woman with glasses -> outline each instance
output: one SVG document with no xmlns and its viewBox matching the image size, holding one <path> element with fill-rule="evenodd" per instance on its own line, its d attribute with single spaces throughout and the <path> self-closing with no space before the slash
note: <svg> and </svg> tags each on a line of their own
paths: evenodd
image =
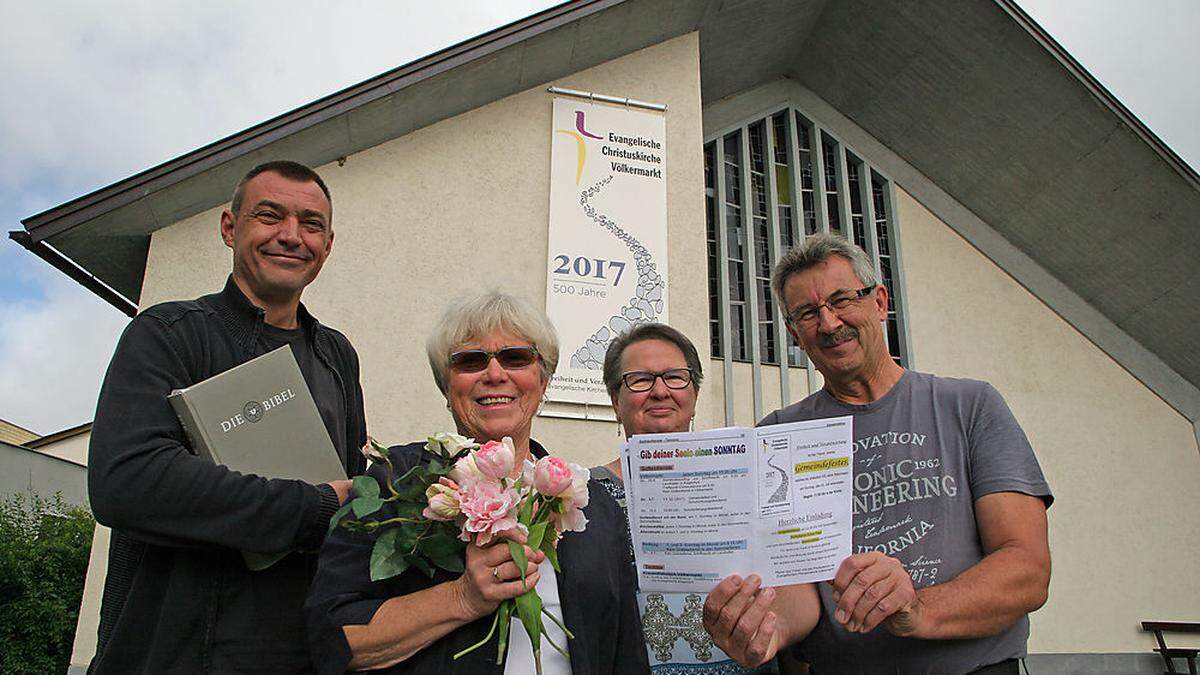
<svg viewBox="0 0 1200 675">
<path fill-rule="evenodd" d="M 522 594 L 521 571 L 499 537 L 488 547 L 468 543 L 461 576 L 438 570 L 432 578 L 412 568 L 399 576 L 373 583 L 368 573 L 373 541 L 364 536 L 338 530 L 325 541 L 307 608 L 315 662 L 322 673 L 375 669 L 398 673 L 534 673 L 532 645 L 519 620 L 512 624 L 504 666 L 497 666 L 494 640 L 456 660 L 452 656 L 487 636 L 500 601 Z M 448 309 L 426 345 L 435 382 L 445 398 L 458 432 L 481 443 L 511 437 L 517 450 L 514 477 L 520 473 L 524 458 L 534 460 L 548 453 L 532 436 L 532 423 L 557 362 L 559 350 L 555 330 L 544 313 L 507 294 L 491 292 L 461 301 Z M 557 575 L 542 553 L 527 548 L 526 583 L 535 586 L 548 611 L 562 618 L 575 637 L 569 641 L 553 621 L 544 622 L 551 639 L 568 649 L 569 660 L 550 647 L 540 649 L 544 675 L 647 672 L 642 640 L 623 514 L 610 496 L 593 481 L 589 483 L 586 530 L 562 537 L 557 552 L 562 572 Z M 421 442 L 390 449 L 397 473 L 431 459 Z M 507 538 L 524 544 L 524 535 L 513 529 Z M 376 466 L 371 471 L 378 479 L 383 473 Z"/>
<path fill-rule="evenodd" d="M 692 424 L 703 373 L 699 356 L 692 342 L 678 330 L 659 322 L 638 325 L 611 341 L 604 360 L 603 377 L 617 417 L 619 434 L 622 427 L 626 437 L 639 434 L 689 431 Z M 716 646 L 702 625 L 703 595 L 682 593 L 638 593 L 645 645 L 652 672 L 671 673 L 681 672 L 729 674 L 760 671 L 746 671 Z M 619 459 L 591 470 L 593 475 L 623 507 L 625 498 Z M 624 547 L 632 549 L 627 540 Z"/>
</svg>

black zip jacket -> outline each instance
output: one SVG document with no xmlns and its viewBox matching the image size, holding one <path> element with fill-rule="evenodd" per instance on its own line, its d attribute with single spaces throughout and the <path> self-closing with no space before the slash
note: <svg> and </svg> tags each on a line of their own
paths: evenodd
<svg viewBox="0 0 1200 675">
<path fill-rule="evenodd" d="M 264 324 L 264 313 L 243 295 L 230 277 L 223 291 L 191 301 L 163 303 L 149 308 L 133 319 L 121 337 L 102 386 L 90 441 L 88 478 L 91 503 L 98 522 L 113 528 L 101 611 L 97 653 L 90 666 L 90 673 L 311 672 L 302 608 L 316 565 L 316 555 L 337 502 L 333 489 L 296 480 L 270 479 L 237 473 L 193 455 L 167 397 L 172 390 L 192 385 L 260 355 L 257 338 Z M 347 415 L 345 437 L 332 439 L 350 477 L 362 473 L 366 462 L 358 450 L 367 439 L 357 355 L 344 335 L 317 322 L 301 304 L 298 318 L 308 330 L 318 365 L 331 371 Z M 298 550 L 260 573 L 247 570 L 240 550 L 265 553 Z"/>
</svg>

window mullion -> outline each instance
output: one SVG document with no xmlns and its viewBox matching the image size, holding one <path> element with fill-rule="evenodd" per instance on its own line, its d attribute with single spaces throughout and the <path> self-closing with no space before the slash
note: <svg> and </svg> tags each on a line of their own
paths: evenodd
<svg viewBox="0 0 1200 675">
<path fill-rule="evenodd" d="M 776 116 L 772 115 L 766 118 L 765 148 L 764 153 L 766 173 L 765 178 L 768 202 L 769 247 L 772 271 L 782 255 L 782 243 L 777 184 L 775 153 L 774 121 Z M 779 367 L 780 389 L 782 405 L 787 405 L 790 401 L 789 372 L 789 341 L 785 330 L 779 302 L 776 298 L 772 305 L 776 309 L 772 326 L 775 334 L 776 350 L 776 357 Z M 793 197 L 793 221 L 795 216 L 795 197 Z M 785 145 L 787 136 L 785 127 Z"/>
<path fill-rule="evenodd" d="M 872 261 L 877 282 L 882 280 L 882 273 L 880 264 L 874 203 L 872 193 L 873 169 L 864 161 L 861 166 L 859 184 L 859 189 L 863 206 L 864 239 L 866 244 L 866 250 Z"/>
<path fill-rule="evenodd" d="M 898 350 L 904 365 L 909 368 L 913 366 L 909 328 L 905 308 L 907 297 L 905 274 L 899 262 L 901 258 L 900 239 L 897 223 L 895 195 L 892 182 L 881 177 L 887 208 L 886 218 L 888 227 L 893 285 L 896 290 L 895 309 L 898 336 L 901 343 Z"/>
<path fill-rule="evenodd" d="M 813 178 L 814 204 L 817 221 L 818 231 L 826 234 L 830 232 L 825 185 L 825 169 L 823 141 L 823 130 L 814 122 L 809 127 L 808 137 L 810 149 L 810 154 L 813 164 Z"/>
<path fill-rule="evenodd" d="M 797 224 L 797 245 L 801 244 L 808 235 L 805 223 L 806 214 L 803 185 L 803 168 L 800 156 L 800 139 L 799 126 L 805 122 L 793 107 L 787 108 L 787 125 L 790 141 L 788 151 L 789 160 L 794 168 L 792 172 L 792 184 L 795 207 L 795 220 Z M 801 364 L 805 369 L 807 385 L 809 395 L 815 391 L 816 378 L 811 361 L 801 349 L 802 359 Z M 817 229 L 820 230 L 819 203 L 815 190 L 816 179 L 814 182 L 814 192 L 813 196 L 814 216 L 817 221 Z M 786 314 L 788 308 L 780 297 L 779 304 L 781 313 Z M 812 151 L 810 146 L 809 153 L 810 162 L 812 158 Z M 791 343 L 790 339 L 787 343 L 790 352 Z M 811 134 L 805 134 L 810 137 L 809 144 L 811 146 Z"/>
<path fill-rule="evenodd" d="M 747 288 L 743 288 L 749 325 L 747 339 L 747 343 L 751 364 L 753 409 L 755 422 L 762 418 L 761 360 L 758 324 L 758 298 L 756 236 L 756 225 L 754 221 L 754 196 L 751 178 L 753 170 L 753 162 L 750 151 L 750 125 L 741 128 L 741 143 L 742 161 L 741 165 L 742 205 L 741 214 L 746 243 L 743 261 L 745 272 L 743 276 Z"/>
<path fill-rule="evenodd" d="M 840 220 L 843 225 L 843 233 L 847 241 L 854 243 L 853 220 L 850 214 L 850 204 L 849 185 L 847 173 L 845 147 L 839 142 L 835 142 L 834 147 L 837 163 L 835 172 L 838 188 L 838 206 L 840 213 Z"/>
<path fill-rule="evenodd" d="M 718 246 L 720 263 L 718 267 L 721 314 L 721 325 L 725 404 L 725 426 L 734 424 L 733 346 L 731 339 L 730 314 L 730 299 L 728 281 L 728 262 L 729 258 L 728 239 L 728 226 L 726 217 L 724 144 L 719 137 L 714 143 L 715 191 L 714 201 L 718 226 Z"/>
</svg>

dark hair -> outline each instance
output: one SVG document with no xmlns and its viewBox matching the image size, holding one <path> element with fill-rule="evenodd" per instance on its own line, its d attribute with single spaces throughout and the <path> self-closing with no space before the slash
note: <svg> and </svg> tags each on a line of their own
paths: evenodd
<svg viewBox="0 0 1200 675">
<path fill-rule="evenodd" d="M 235 216 L 239 213 L 244 196 L 245 187 L 248 182 L 262 173 L 269 172 L 275 173 L 287 179 L 298 182 L 313 182 L 320 188 L 330 203 L 330 207 L 332 212 L 332 200 L 330 192 L 322 178 L 312 169 L 302 164 L 289 160 L 275 160 L 258 165 L 250 170 L 239 182 L 235 188 L 231 202 L 231 211 Z"/>
<path fill-rule="evenodd" d="M 692 385 L 697 393 L 703 379 L 702 365 L 697 350 L 691 341 L 677 329 L 662 323 L 644 323 L 636 325 L 612 340 L 607 349 L 603 366 L 603 379 L 610 397 L 615 397 L 621 383 L 621 358 L 625 349 L 631 345 L 645 340 L 662 340 L 675 345 L 683 353 L 687 366 L 692 372 Z"/>
</svg>

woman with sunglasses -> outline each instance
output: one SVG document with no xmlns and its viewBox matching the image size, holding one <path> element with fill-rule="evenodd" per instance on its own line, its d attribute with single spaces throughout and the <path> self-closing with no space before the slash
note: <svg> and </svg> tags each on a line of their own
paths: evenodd
<svg viewBox="0 0 1200 675">
<path fill-rule="evenodd" d="M 534 673 L 531 641 L 519 621 L 512 623 L 504 666 L 497 666 L 495 639 L 455 661 L 453 655 L 484 639 L 499 603 L 523 593 L 520 571 L 500 537 L 488 546 L 467 545 L 464 573 L 457 575 L 438 570 L 432 579 L 413 569 L 387 580 L 372 582 L 368 576 L 372 540 L 339 530 L 326 540 L 307 607 L 315 662 L 320 673 L 375 669 L 398 673 Z M 490 292 L 458 302 L 447 310 L 426 347 L 435 382 L 444 396 L 459 433 L 480 443 L 512 437 L 517 453 L 514 475 L 520 473 L 523 460 L 546 456 L 546 451 L 531 435 L 532 423 L 559 357 L 556 331 L 544 313 L 508 294 Z M 565 535 L 556 551 L 563 572 L 557 575 L 542 553 L 527 548 L 526 583 L 536 587 L 548 611 L 562 618 L 575 637 L 569 641 L 552 621 L 544 622 L 551 637 L 569 650 L 569 660 L 548 645 L 540 651 L 544 675 L 646 672 L 648 668 L 637 614 L 633 570 L 626 555 L 612 556 L 611 550 L 627 551 L 624 517 L 613 498 L 594 482 L 590 482 L 586 530 Z M 421 442 L 390 449 L 397 472 L 431 459 Z M 524 544 L 525 535 L 513 529 L 507 538 Z"/>
<path fill-rule="evenodd" d="M 692 424 L 703 374 L 700 358 L 692 342 L 678 330 L 659 322 L 638 325 L 614 339 L 607 349 L 602 374 L 618 421 L 618 434 L 623 427 L 626 438 L 639 434 L 688 431 Z M 652 672 L 671 673 L 682 672 L 731 674 L 749 672 L 775 672 L 773 665 L 760 670 L 745 670 L 717 647 L 702 626 L 703 595 L 680 593 L 639 593 L 645 644 Z M 591 470 L 592 475 L 623 507 L 625 499 L 619 459 Z"/>
</svg>

